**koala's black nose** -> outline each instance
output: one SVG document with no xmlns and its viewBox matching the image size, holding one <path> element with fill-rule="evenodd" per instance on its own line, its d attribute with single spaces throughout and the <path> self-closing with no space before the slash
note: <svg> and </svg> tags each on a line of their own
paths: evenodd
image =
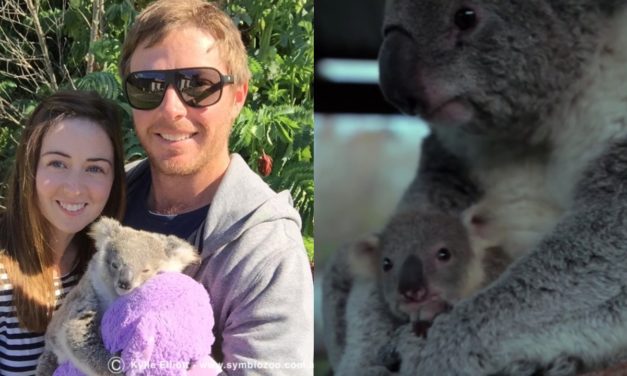
<svg viewBox="0 0 627 376">
<path fill-rule="evenodd" d="M 386 99 L 404 113 L 411 115 L 415 115 L 422 111 L 422 104 L 419 100 L 419 81 L 417 63 L 417 49 L 413 41 L 408 33 L 399 28 L 394 28 L 387 31 L 385 35 L 384 40 L 379 52 L 379 80 L 381 89 Z"/>
<path fill-rule="evenodd" d="M 403 263 L 401 267 L 398 286 L 398 292 L 407 299 L 413 301 L 419 301 L 427 295 L 425 280 L 424 282 L 423 266 L 421 260 L 417 257 L 411 254 Z"/>
<path fill-rule="evenodd" d="M 118 283 L 118 287 L 121 289 L 125 290 L 129 290 L 130 288 L 130 282 L 124 281 L 119 281 Z"/>
</svg>

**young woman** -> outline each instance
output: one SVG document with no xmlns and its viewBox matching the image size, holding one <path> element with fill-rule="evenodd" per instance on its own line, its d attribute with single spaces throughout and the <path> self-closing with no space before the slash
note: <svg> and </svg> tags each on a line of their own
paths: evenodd
<svg viewBox="0 0 627 376">
<path fill-rule="evenodd" d="M 70 289 L 78 282 L 93 252 L 93 245 L 86 233 L 90 224 L 101 215 L 122 219 L 125 204 L 123 144 L 117 108 L 94 93 L 67 91 L 54 94 L 43 100 L 30 117 L 22 134 L 11 176 L 8 182 L 6 211 L 0 215 L 0 375 L 33 375 L 44 344 L 43 335 L 53 312 Z"/>
</svg>

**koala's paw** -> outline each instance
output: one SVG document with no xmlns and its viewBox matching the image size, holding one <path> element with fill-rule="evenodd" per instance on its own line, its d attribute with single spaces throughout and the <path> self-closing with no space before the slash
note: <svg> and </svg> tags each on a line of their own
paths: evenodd
<svg viewBox="0 0 627 376">
<path fill-rule="evenodd" d="M 417 336 L 413 324 L 406 324 L 397 329 L 393 336 L 394 340 L 394 352 L 389 348 L 386 366 L 391 369 L 396 370 L 403 374 L 416 374 L 415 370 L 421 362 L 423 356 L 422 352 L 426 343 L 425 338 Z"/>
<path fill-rule="evenodd" d="M 584 371 L 584 364 L 582 359 L 578 357 L 572 356 L 568 356 L 564 355 L 559 357 L 555 359 L 547 366 L 545 370 L 542 370 L 540 374 L 544 376 L 566 376 L 579 374 L 579 373 Z"/>
<path fill-rule="evenodd" d="M 58 366 L 56 357 L 52 351 L 48 350 L 44 350 L 38 361 L 38 364 L 36 370 L 36 376 L 50 376 L 54 374 L 54 372 Z"/>
<path fill-rule="evenodd" d="M 543 364 L 538 361 L 526 360 L 521 360 L 514 362 L 500 371 L 490 376 L 570 376 L 578 374 L 584 370 L 584 365 L 582 359 L 572 356 L 564 355 L 556 358 L 548 364 Z"/>
<path fill-rule="evenodd" d="M 66 334 L 66 338 L 71 348 L 72 347 L 83 346 L 88 340 L 92 336 L 99 331 L 98 324 L 96 321 L 96 313 L 93 311 L 84 311 L 81 315 L 70 321 L 65 325 Z"/>
<path fill-rule="evenodd" d="M 379 366 L 372 366 L 362 370 L 361 375 L 368 376 L 391 376 L 395 374 L 390 370 L 385 367 Z"/>
<path fill-rule="evenodd" d="M 376 362 L 379 365 L 392 372 L 399 372 L 401 363 L 401 358 L 394 344 L 388 343 L 380 349 L 377 355 Z"/>
<path fill-rule="evenodd" d="M 529 360 L 520 360 L 512 363 L 507 366 L 499 371 L 495 373 L 490 374 L 489 376 L 539 376 L 543 373 L 537 373 L 541 371 L 541 365 L 537 362 Z"/>
</svg>

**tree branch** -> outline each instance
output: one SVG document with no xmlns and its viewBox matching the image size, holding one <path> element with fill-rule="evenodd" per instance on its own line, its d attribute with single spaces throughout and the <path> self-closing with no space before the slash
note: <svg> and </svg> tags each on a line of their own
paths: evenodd
<svg viewBox="0 0 627 376">
<path fill-rule="evenodd" d="M 91 50 L 95 42 L 100 39 L 101 33 L 102 20 L 104 12 L 104 5 L 103 0 L 93 0 L 92 15 L 91 27 L 90 32 L 90 43 L 89 41 L 90 51 L 87 55 L 87 63 L 86 72 L 87 74 L 91 73 L 95 70 L 95 66 L 94 55 Z"/>
<path fill-rule="evenodd" d="M 58 87 L 52 64 L 46 43 L 46 37 L 41 26 L 38 15 L 39 0 L 25 0 L 26 4 L 28 8 L 34 24 L 35 32 L 39 41 L 40 46 L 43 56 L 43 60 L 46 72 L 48 76 L 48 82 L 50 86 L 54 91 L 58 91 Z"/>
</svg>

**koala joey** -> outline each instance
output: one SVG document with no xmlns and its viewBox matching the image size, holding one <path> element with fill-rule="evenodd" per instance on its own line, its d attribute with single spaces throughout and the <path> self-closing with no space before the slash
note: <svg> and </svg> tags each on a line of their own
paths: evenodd
<svg viewBox="0 0 627 376">
<path fill-rule="evenodd" d="M 495 282 L 454 306 L 450 312 L 435 319 L 426 340 L 414 337 L 408 325 L 397 332 L 391 342 L 401 360 L 400 375 L 433 374 L 479 375 L 496 374 L 514 364 L 536 364 L 539 370 L 561 358 L 578 359 L 584 371 L 605 367 L 627 350 L 627 263 L 623 262 L 627 249 L 627 190 L 624 185 L 627 168 L 627 0 L 541 0 L 527 1 L 391 0 L 386 10 L 379 60 L 381 89 L 388 100 L 406 114 L 419 116 L 429 124 L 431 133 L 422 144 L 420 166 L 399 207 L 428 207 L 459 214 L 474 204 L 488 203 L 496 217 L 492 222 L 516 223 L 517 217 L 534 232 L 522 254 Z M 516 201 L 495 199 L 504 186 L 523 199 L 520 213 L 508 204 Z M 543 221 L 536 226 L 534 208 L 550 207 L 549 211 L 537 213 Z M 551 367 L 553 374 L 573 374 L 567 367 Z M 515 231 L 503 240 L 506 245 L 517 235 Z"/>
<path fill-rule="evenodd" d="M 357 241 L 347 249 L 349 270 L 355 280 L 346 308 L 346 344 L 342 351 L 343 355 L 334 366 L 338 375 L 356 374 L 375 358 L 378 345 L 384 344 L 389 334 L 403 323 L 410 322 L 417 336 L 427 337 L 428 328 L 435 317 L 448 309 L 460 300 L 469 296 L 498 276 L 510 262 L 510 257 L 498 246 L 472 249 L 470 237 L 475 236 L 472 228 L 468 229 L 457 216 L 443 213 L 414 210 L 395 214 L 379 234 L 370 235 Z M 478 240 L 473 242 L 478 246 L 486 246 L 489 242 Z"/>
<path fill-rule="evenodd" d="M 96 251 L 88 265 L 86 272 L 77 285 L 67 296 L 61 306 L 53 315 L 45 336 L 45 349 L 37 369 L 37 375 L 51 375 L 59 363 L 69 360 L 86 375 L 109 375 L 108 362 L 112 355 L 103 346 L 100 331 L 100 323 L 103 313 L 116 298 L 130 292 L 158 273 L 169 271 L 181 271 L 188 265 L 199 261 L 199 254 L 192 245 L 176 237 L 136 230 L 121 225 L 114 219 L 103 217 L 92 225 L 89 235 L 95 240 Z"/>
<path fill-rule="evenodd" d="M 363 241 L 355 247 L 349 262 L 356 277 L 373 277 L 377 279 L 384 299 L 391 313 L 401 320 L 417 323 L 429 323 L 439 314 L 460 300 L 469 296 L 502 272 L 510 262 L 509 256 L 497 246 L 486 249 L 472 249 L 468 232 L 463 223 L 455 216 L 438 212 L 407 211 L 395 214 L 379 235 Z M 421 326 L 419 335 L 426 336 L 426 327 Z"/>
</svg>

